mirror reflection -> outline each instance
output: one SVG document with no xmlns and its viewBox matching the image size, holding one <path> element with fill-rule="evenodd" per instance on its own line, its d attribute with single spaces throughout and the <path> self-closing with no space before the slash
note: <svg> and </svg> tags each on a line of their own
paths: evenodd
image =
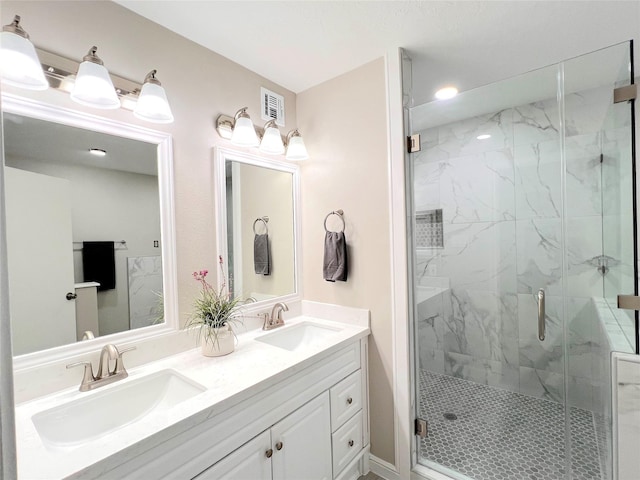
<svg viewBox="0 0 640 480">
<path fill-rule="evenodd" d="M 229 284 L 233 295 L 260 301 L 271 299 L 296 292 L 295 279 L 294 183 L 293 173 L 235 160 L 225 159 L 226 185 L 226 211 Z"/>
<path fill-rule="evenodd" d="M 163 322 L 160 207 L 159 198 L 157 145 L 10 113 L 4 114 L 5 178 L 10 306 L 14 354 L 19 355 L 79 341 Z"/>
</svg>

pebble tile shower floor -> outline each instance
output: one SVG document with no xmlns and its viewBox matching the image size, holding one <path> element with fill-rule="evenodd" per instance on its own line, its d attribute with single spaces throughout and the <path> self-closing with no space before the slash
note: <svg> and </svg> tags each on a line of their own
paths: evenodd
<svg viewBox="0 0 640 480">
<path fill-rule="evenodd" d="M 428 436 L 420 442 L 420 457 L 458 472 L 474 480 L 560 480 L 565 478 L 564 432 L 565 426 L 563 406 L 557 403 L 426 371 L 420 369 L 420 416 L 428 420 Z M 600 464 L 592 412 L 572 407 L 571 415 L 572 449 L 572 480 L 601 480 Z M 444 414 L 455 414 L 456 420 L 447 420 Z"/>
</svg>

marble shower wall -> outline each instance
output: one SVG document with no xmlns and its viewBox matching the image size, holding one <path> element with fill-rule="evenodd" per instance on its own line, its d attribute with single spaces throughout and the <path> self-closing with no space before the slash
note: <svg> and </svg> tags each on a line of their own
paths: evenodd
<svg viewBox="0 0 640 480">
<path fill-rule="evenodd" d="M 622 172 L 614 154 L 601 165 L 600 153 L 622 148 L 615 142 L 620 138 L 607 129 L 612 94 L 610 87 L 568 95 L 565 100 L 566 205 L 566 306 L 569 355 L 564 359 L 563 259 L 561 177 L 561 132 L 556 99 L 524 105 L 425 130 L 421 132 L 422 151 L 414 156 L 414 199 L 416 212 L 441 208 L 443 213 L 444 247 L 417 249 L 417 285 L 432 286 L 439 277 L 448 278 L 450 289 L 418 305 L 419 356 L 422 368 L 547 399 L 562 401 L 564 362 L 568 361 L 571 403 L 586 409 L 601 409 L 596 391 L 606 374 L 596 367 L 601 357 L 601 331 L 590 298 L 603 296 L 603 277 L 597 268 L 602 255 L 603 177 L 612 183 Z M 535 295 L 540 287 L 546 291 L 547 333 L 543 343 L 537 339 L 537 306 Z M 488 140 L 477 140 L 480 134 L 492 135 Z M 610 258 L 611 266 L 619 259 Z"/>
<path fill-rule="evenodd" d="M 161 255 L 153 256 L 127 257 L 129 305 L 130 330 L 155 324 L 163 315 L 161 306 L 163 288 L 162 277 L 162 266 Z"/>
</svg>

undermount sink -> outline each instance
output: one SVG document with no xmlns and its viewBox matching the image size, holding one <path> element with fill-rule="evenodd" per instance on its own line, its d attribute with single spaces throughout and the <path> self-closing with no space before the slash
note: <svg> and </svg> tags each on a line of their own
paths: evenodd
<svg viewBox="0 0 640 480">
<path fill-rule="evenodd" d="M 72 447 L 99 437 L 136 421 L 153 412 L 165 411 L 186 400 L 204 392 L 206 388 L 173 370 L 167 369 L 135 379 L 130 380 L 123 383 L 64 404 L 35 414 L 32 419 L 37 431 L 45 444 L 52 447 Z"/>
<path fill-rule="evenodd" d="M 304 322 L 302 323 L 288 327 L 261 336 L 255 339 L 264 343 L 291 351 L 299 350 L 316 347 L 332 337 L 342 329 Z"/>
</svg>

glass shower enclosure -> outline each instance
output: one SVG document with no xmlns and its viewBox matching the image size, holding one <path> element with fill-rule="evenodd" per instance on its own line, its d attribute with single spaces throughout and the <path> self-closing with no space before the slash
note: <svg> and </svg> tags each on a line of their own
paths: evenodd
<svg viewBox="0 0 640 480">
<path fill-rule="evenodd" d="M 415 415 L 427 424 L 426 437 L 416 437 L 415 462 L 456 479 L 492 480 L 497 479 L 565 479 L 608 480 L 612 479 L 610 353 L 614 351 L 637 352 L 636 312 L 617 309 L 617 294 L 637 294 L 637 269 L 633 143 L 633 101 L 614 102 L 614 90 L 633 84 L 632 45 L 628 42 L 460 94 L 455 99 L 411 107 L 407 110 L 411 134 L 420 134 L 420 151 L 407 156 L 407 193 L 414 346 Z"/>
</svg>

